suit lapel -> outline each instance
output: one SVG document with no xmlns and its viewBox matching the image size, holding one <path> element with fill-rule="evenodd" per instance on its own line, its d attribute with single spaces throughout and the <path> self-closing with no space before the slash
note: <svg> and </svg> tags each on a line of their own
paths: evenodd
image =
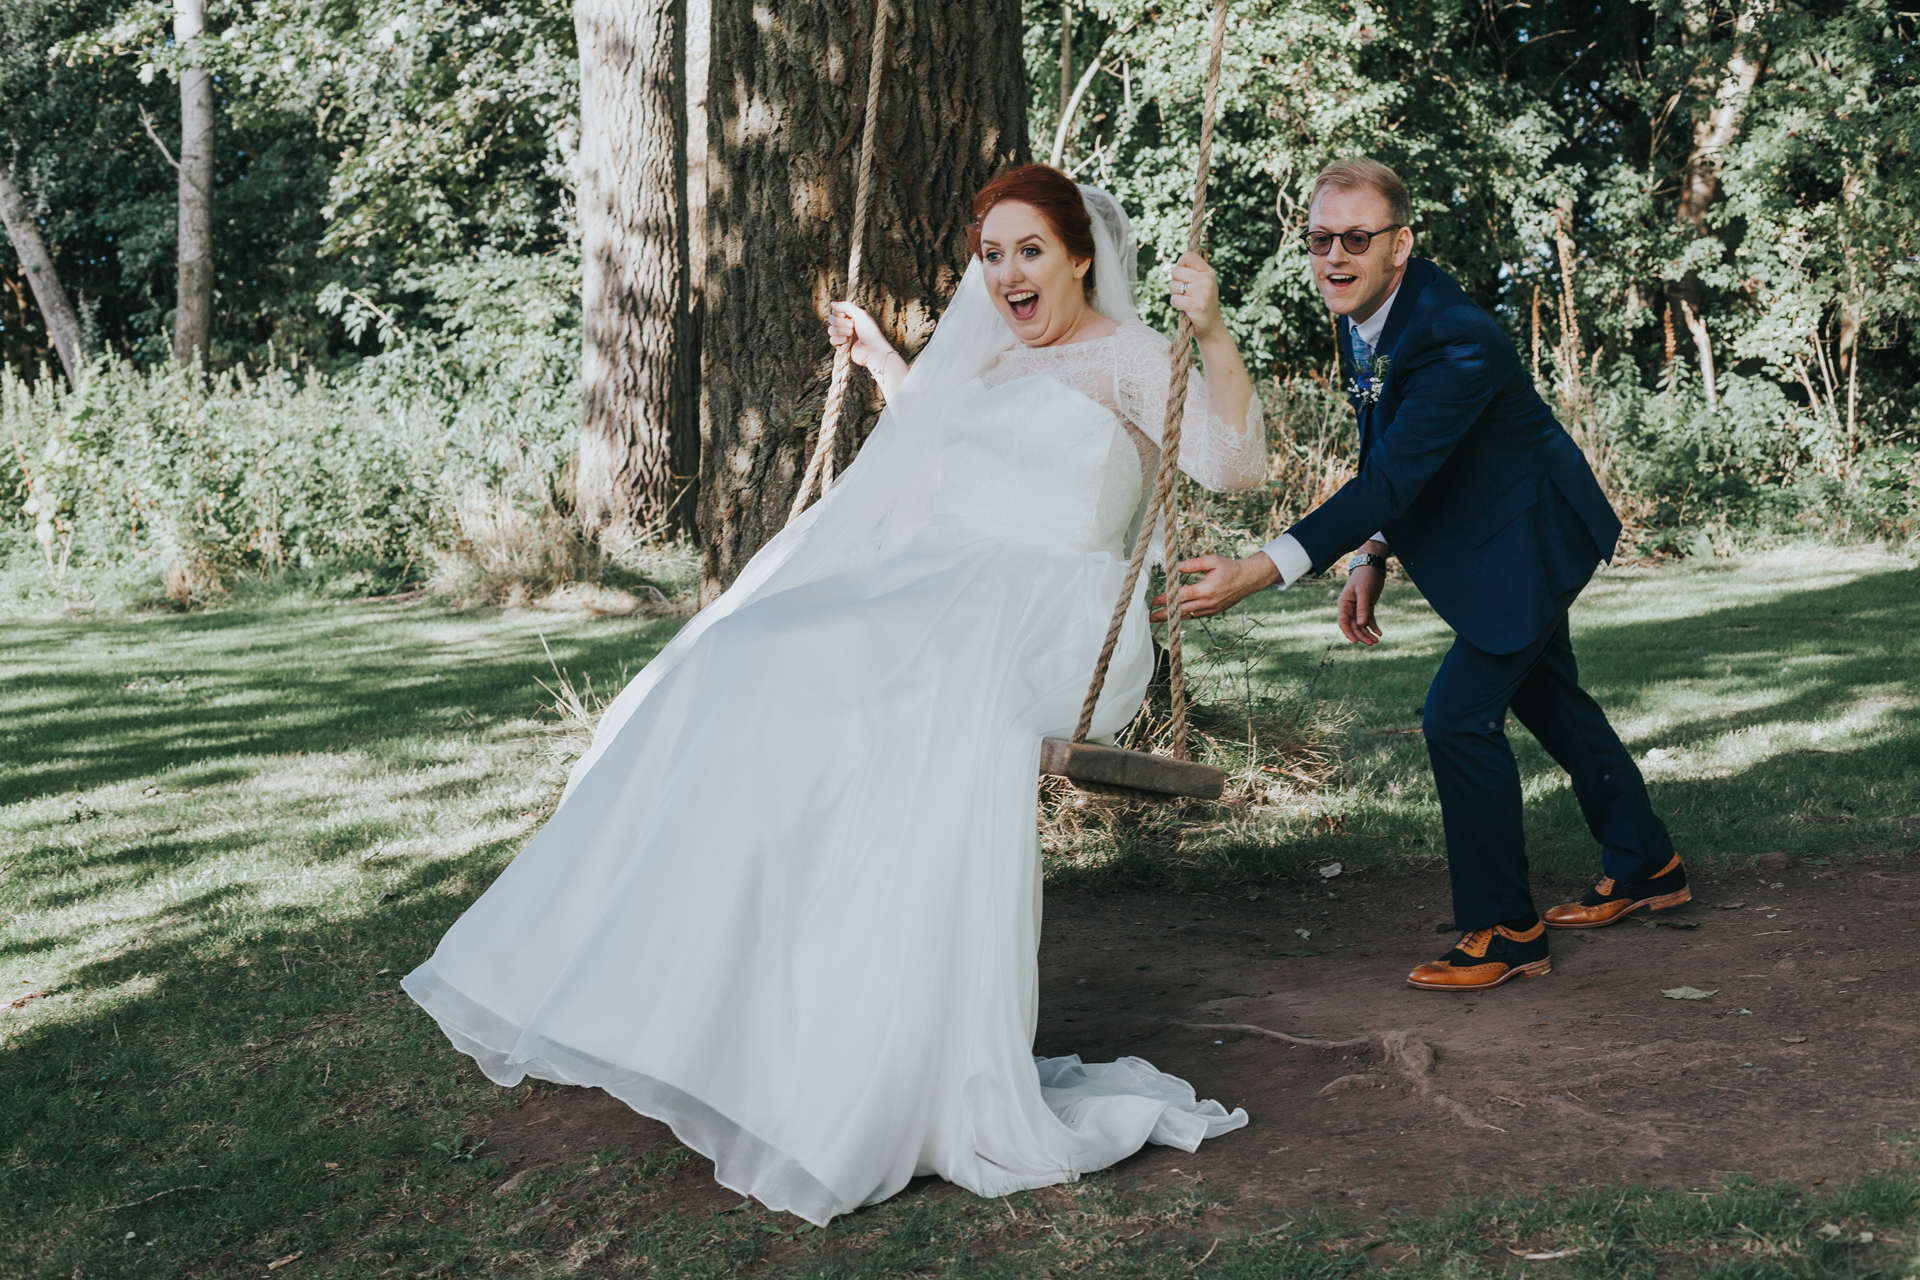
<svg viewBox="0 0 1920 1280">
<path fill-rule="evenodd" d="M 1374 367 L 1377 372 L 1383 360 L 1387 366 L 1384 379 L 1376 372 L 1375 385 L 1392 377 L 1393 355 L 1423 292 L 1432 280 L 1435 269 L 1428 260 L 1415 258 L 1410 260 L 1374 352 Z M 1376 422 L 1377 395 L 1371 403 L 1362 404 L 1359 410 L 1363 455 L 1370 445 Z"/>
</svg>

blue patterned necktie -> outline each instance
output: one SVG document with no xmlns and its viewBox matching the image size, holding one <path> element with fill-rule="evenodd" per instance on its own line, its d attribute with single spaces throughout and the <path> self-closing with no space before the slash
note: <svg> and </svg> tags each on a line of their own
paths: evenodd
<svg viewBox="0 0 1920 1280">
<path fill-rule="evenodd" d="M 1351 325 L 1349 329 L 1351 350 L 1358 377 L 1359 384 L 1364 388 L 1371 387 L 1371 366 L 1373 350 L 1360 335 L 1357 326 Z"/>
</svg>

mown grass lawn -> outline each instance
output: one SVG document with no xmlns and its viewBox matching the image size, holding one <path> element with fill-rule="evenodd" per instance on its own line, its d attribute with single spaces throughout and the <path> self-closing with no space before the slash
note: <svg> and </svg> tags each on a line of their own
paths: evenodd
<svg viewBox="0 0 1920 1280">
<path fill-rule="evenodd" d="M 0 650 L 0 1165 L 0 1277 L 259 1275 L 312 1276 L 555 1274 L 571 1269 L 654 1275 L 1336 1276 L 1385 1265 L 1409 1276 L 1915 1275 L 1920 1183 L 1897 1174 L 1811 1201 L 1788 1189 L 1735 1185 L 1714 1195 L 1521 1196 L 1363 1233 L 1316 1216 L 1223 1236 L 1205 1194 L 1152 1203 L 1121 1196 L 1103 1179 L 1005 1204 L 914 1192 L 813 1233 L 752 1207 L 710 1219 L 661 1208 L 674 1158 L 618 1159 L 586 1153 L 495 1199 L 496 1166 L 470 1146 L 486 1115 L 512 1098 L 467 1068 L 395 986 L 552 808 L 560 779 L 539 744 L 549 658 L 604 690 L 654 654 L 678 623 L 340 603 L 285 596 L 215 612 L 9 622 Z M 1920 732 L 1914 712 L 1920 572 L 1912 560 L 1863 552 L 1809 552 L 1742 564 L 1608 573 L 1579 607 L 1577 643 L 1589 682 L 1647 766 L 1656 799 L 1690 857 L 1730 861 L 1777 849 L 1816 859 L 1915 849 L 1920 808 Z M 1251 820 L 1183 858 L 1215 885 L 1334 856 L 1385 868 L 1437 857 L 1437 813 L 1413 725 L 1445 632 L 1406 587 L 1394 588 L 1384 620 L 1391 643 L 1366 653 L 1335 645 L 1324 591 L 1312 586 L 1259 604 L 1244 673 L 1264 688 L 1305 680 L 1349 715 L 1335 788 Z M 1536 747 L 1519 732 L 1537 865 L 1579 875 L 1592 858 L 1570 796 Z M 513 1236 L 507 1231 L 534 1202 L 566 1186 L 569 1211 Z M 1513 1251 L 1578 1253 L 1530 1262 Z"/>
</svg>

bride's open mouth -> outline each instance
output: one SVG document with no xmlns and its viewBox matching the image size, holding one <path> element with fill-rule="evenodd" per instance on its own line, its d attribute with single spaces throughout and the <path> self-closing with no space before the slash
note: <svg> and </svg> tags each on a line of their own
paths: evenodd
<svg viewBox="0 0 1920 1280">
<path fill-rule="evenodd" d="M 1028 290 L 1009 293 L 1005 297 L 1013 316 L 1020 321 L 1031 319 L 1037 310 L 1039 295 L 1037 291 Z"/>
</svg>

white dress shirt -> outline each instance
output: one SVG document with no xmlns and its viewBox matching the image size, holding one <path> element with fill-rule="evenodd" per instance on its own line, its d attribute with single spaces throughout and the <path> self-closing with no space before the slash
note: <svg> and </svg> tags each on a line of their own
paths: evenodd
<svg viewBox="0 0 1920 1280">
<path fill-rule="evenodd" d="M 1312 558 L 1291 534 L 1283 534 L 1263 548 L 1263 553 L 1273 561 L 1282 579 L 1274 589 L 1285 590 L 1295 581 L 1311 572 Z M 1371 349 L 1376 349 L 1400 287 L 1397 283 L 1385 300 L 1365 321 L 1351 322 L 1351 327 Z M 1371 540 L 1385 543 L 1384 534 L 1377 532 Z"/>
</svg>

